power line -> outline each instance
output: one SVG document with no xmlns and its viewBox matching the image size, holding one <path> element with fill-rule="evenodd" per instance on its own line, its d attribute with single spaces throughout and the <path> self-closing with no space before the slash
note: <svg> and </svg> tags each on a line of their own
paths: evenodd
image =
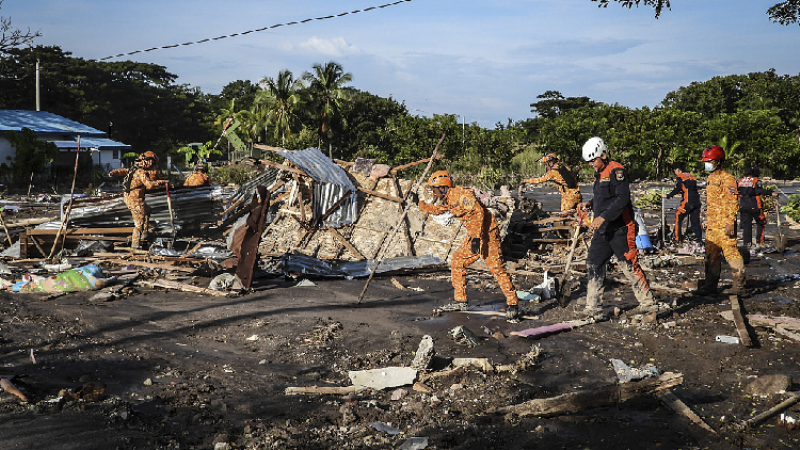
<svg viewBox="0 0 800 450">
<path fill-rule="evenodd" d="M 151 48 L 129 52 L 101 58 L 89 61 L 105 61 L 110 59 L 163 49 L 167 49 L 205 43 L 219 40 L 227 38 L 245 35 L 256 32 L 260 32 L 284 26 L 304 24 L 313 21 L 323 20 L 341 17 L 352 14 L 371 11 L 401 4 L 413 0 L 399 0 L 394 2 L 378 6 L 374 6 L 363 9 L 351 11 L 333 15 L 305 19 L 300 21 L 295 21 L 277 24 L 253 30 L 225 35 L 177 44 Z"/>
</svg>

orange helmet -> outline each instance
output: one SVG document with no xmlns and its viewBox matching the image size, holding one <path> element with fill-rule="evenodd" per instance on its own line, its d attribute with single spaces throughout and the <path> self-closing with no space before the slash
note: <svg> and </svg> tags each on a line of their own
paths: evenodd
<svg viewBox="0 0 800 450">
<path fill-rule="evenodd" d="M 536 161 L 538 162 L 558 162 L 558 157 L 554 153 L 550 153 L 543 156 Z"/>
<path fill-rule="evenodd" d="M 453 181 L 451 176 L 448 171 L 441 170 L 432 174 L 428 181 L 428 185 L 432 187 L 438 187 L 442 186 L 447 187 L 453 187 Z"/>
<path fill-rule="evenodd" d="M 145 151 L 147 152 L 142 153 L 139 157 L 140 160 L 144 160 L 148 159 L 152 160 L 156 163 L 160 162 L 157 156 L 154 152 L 150 151 Z"/>
</svg>

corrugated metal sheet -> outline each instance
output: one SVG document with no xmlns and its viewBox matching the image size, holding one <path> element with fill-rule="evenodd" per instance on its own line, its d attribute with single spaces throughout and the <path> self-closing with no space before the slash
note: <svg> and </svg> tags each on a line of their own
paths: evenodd
<svg viewBox="0 0 800 450">
<path fill-rule="evenodd" d="M 118 142 L 105 138 L 89 137 L 87 138 L 81 137 L 81 148 L 85 150 L 90 148 L 103 150 L 108 149 L 119 149 L 123 150 L 132 148 L 131 146 L 123 143 Z M 60 149 L 76 149 L 78 144 L 77 139 L 73 141 L 51 141 Z"/>
<path fill-rule="evenodd" d="M 337 202 L 344 196 L 348 195 L 349 199 L 343 201 L 339 208 L 329 216 L 323 224 L 328 227 L 339 227 L 351 224 L 358 218 L 356 189 L 345 171 L 316 148 L 294 151 L 284 150 L 277 153 L 290 161 L 299 167 L 317 182 L 314 186 L 314 201 L 313 210 L 315 218 L 323 215 Z"/>
<path fill-rule="evenodd" d="M 217 185 L 197 187 L 176 188 L 170 192 L 175 224 L 184 228 L 218 221 L 223 210 L 218 200 L 223 192 Z M 112 227 L 133 226 L 131 215 L 123 200 L 123 193 L 117 193 L 104 196 L 75 198 L 70 215 L 70 226 L 81 227 Z M 162 226 L 170 226 L 170 217 L 165 190 L 156 190 L 147 192 L 146 201 L 151 208 L 151 220 Z"/>
<path fill-rule="evenodd" d="M 18 131 L 25 127 L 30 129 L 39 134 L 78 134 L 89 136 L 103 137 L 105 133 L 99 130 L 55 114 L 43 111 L 17 110 L 0 110 L 0 132 L 7 131 Z"/>
<path fill-rule="evenodd" d="M 325 261 L 300 253 L 293 253 L 280 256 L 283 272 L 287 274 L 295 274 L 300 273 L 312 276 L 343 278 L 351 278 L 368 277 L 376 264 L 376 260 L 347 261 L 331 260 Z M 376 271 L 377 274 L 406 270 L 435 267 L 446 265 L 445 261 L 434 255 L 413 256 L 389 258 L 382 260 Z"/>
</svg>

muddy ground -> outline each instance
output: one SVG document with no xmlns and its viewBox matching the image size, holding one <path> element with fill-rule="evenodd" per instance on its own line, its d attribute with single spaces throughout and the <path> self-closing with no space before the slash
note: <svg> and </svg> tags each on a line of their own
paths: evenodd
<svg viewBox="0 0 800 450">
<path fill-rule="evenodd" d="M 637 324 L 625 313 L 608 321 L 532 340 L 509 336 L 510 332 L 578 318 L 575 304 L 583 289 L 573 293 L 573 303 L 563 310 L 549 301 L 522 305 L 539 318 L 512 325 L 500 317 L 453 313 L 432 317 L 433 308 L 452 297 L 448 273 L 396 276 L 401 285 L 422 290 L 399 290 L 388 276 L 374 279 L 362 304 L 355 304 L 365 280 L 313 280 L 317 286 L 297 287 L 294 278 L 258 277 L 253 292 L 229 299 L 174 291 L 134 289 L 113 302 L 89 302 L 92 293 L 76 293 L 49 300 L 43 295 L 0 292 L 0 375 L 7 376 L 30 398 L 27 403 L 6 392 L 0 392 L 0 449 L 398 449 L 409 437 L 428 437 L 428 449 L 668 449 L 799 448 L 800 430 L 788 430 L 773 419 L 747 432 L 735 432 L 731 425 L 769 409 L 785 397 L 779 394 L 764 398 L 748 396 L 744 388 L 758 377 L 785 373 L 800 381 L 800 343 L 788 340 L 766 328 L 754 328 L 755 347 L 716 342 L 716 335 L 737 335 L 734 324 L 718 314 L 731 308 L 727 296 L 701 297 L 660 293 L 662 303 L 675 306 L 663 312 L 657 323 Z M 616 381 L 610 358 L 618 358 L 635 367 L 653 363 L 661 372 L 681 372 L 685 381 L 672 391 L 719 433 L 712 435 L 648 396 L 548 419 L 491 413 L 493 408 L 603 386 Z M 495 365 L 515 363 L 535 346 L 540 353 L 532 367 L 515 373 L 485 373 L 472 368 L 425 380 L 433 392 L 420 392 L 407 385 L 403 398 L 392 389 L 347 395 L 284 395 L 285 388 L 295 386 L 349 386 L 348 371 L 410 365 L 422 336 L 433 336 L 437 369 L 444 370 L 452 357 L 486 357 Z M 748 313 L 800 317 L 798 281 L 766 282 L 777 275 L 800 273 L 800 232 L 791 230 L 787 254 L 764 254 L 747 265 L 749 294 L 743 301 Z M 505 305 L 493 280 L 479 271 L 471 274 L 470 303 L 477 309 L 498 311 Z M 679 288 L 703 276 L 700 259 L 695 264 L 648 271 L 651 282 Z M 605 297 L 608 311 L 636 306 L 631 291 L 611 281 Z M 461 324 L 481 337 L 481 345 L 471 348 L 452 339 L 448 332 Z M 551 210 L 557 209 L 557 197 L 544 188 L 533 192 Z M 514 278 L 520 289 L 541 283 L 540 276 Z M 401 430 L 394 436 L 369 426 L 378 421 Z M 209 277 L 189 277 L 182 281 L 207 286 Z M 724 271 L 723 282 L 730 283 L 730 272 Z M 800 416 L 800 406 L 788 409 Z"/>
</svg>

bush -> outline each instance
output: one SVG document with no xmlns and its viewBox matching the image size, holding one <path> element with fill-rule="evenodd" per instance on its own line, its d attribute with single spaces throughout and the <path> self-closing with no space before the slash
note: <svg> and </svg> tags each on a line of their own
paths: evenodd
<svg viewBox="0 0 800 450">
<path fill-rule="evenodd" d="M 785 213 L 790 218 L 796 222 L 800 222 L 800 195 L 794 194 L 789 197 L 789 201 L 787 205 L 783 207 L 781 207 L 781 211 Z"/>
<path fill-rule="evenodd" d="M 245 166 L 228 166 L 217 168 L 210 176 L 211 181 L 220 185 L 233 184 L 240 185 L 256 177 L 260 173 L 251 167 Z"/>
</svg>

